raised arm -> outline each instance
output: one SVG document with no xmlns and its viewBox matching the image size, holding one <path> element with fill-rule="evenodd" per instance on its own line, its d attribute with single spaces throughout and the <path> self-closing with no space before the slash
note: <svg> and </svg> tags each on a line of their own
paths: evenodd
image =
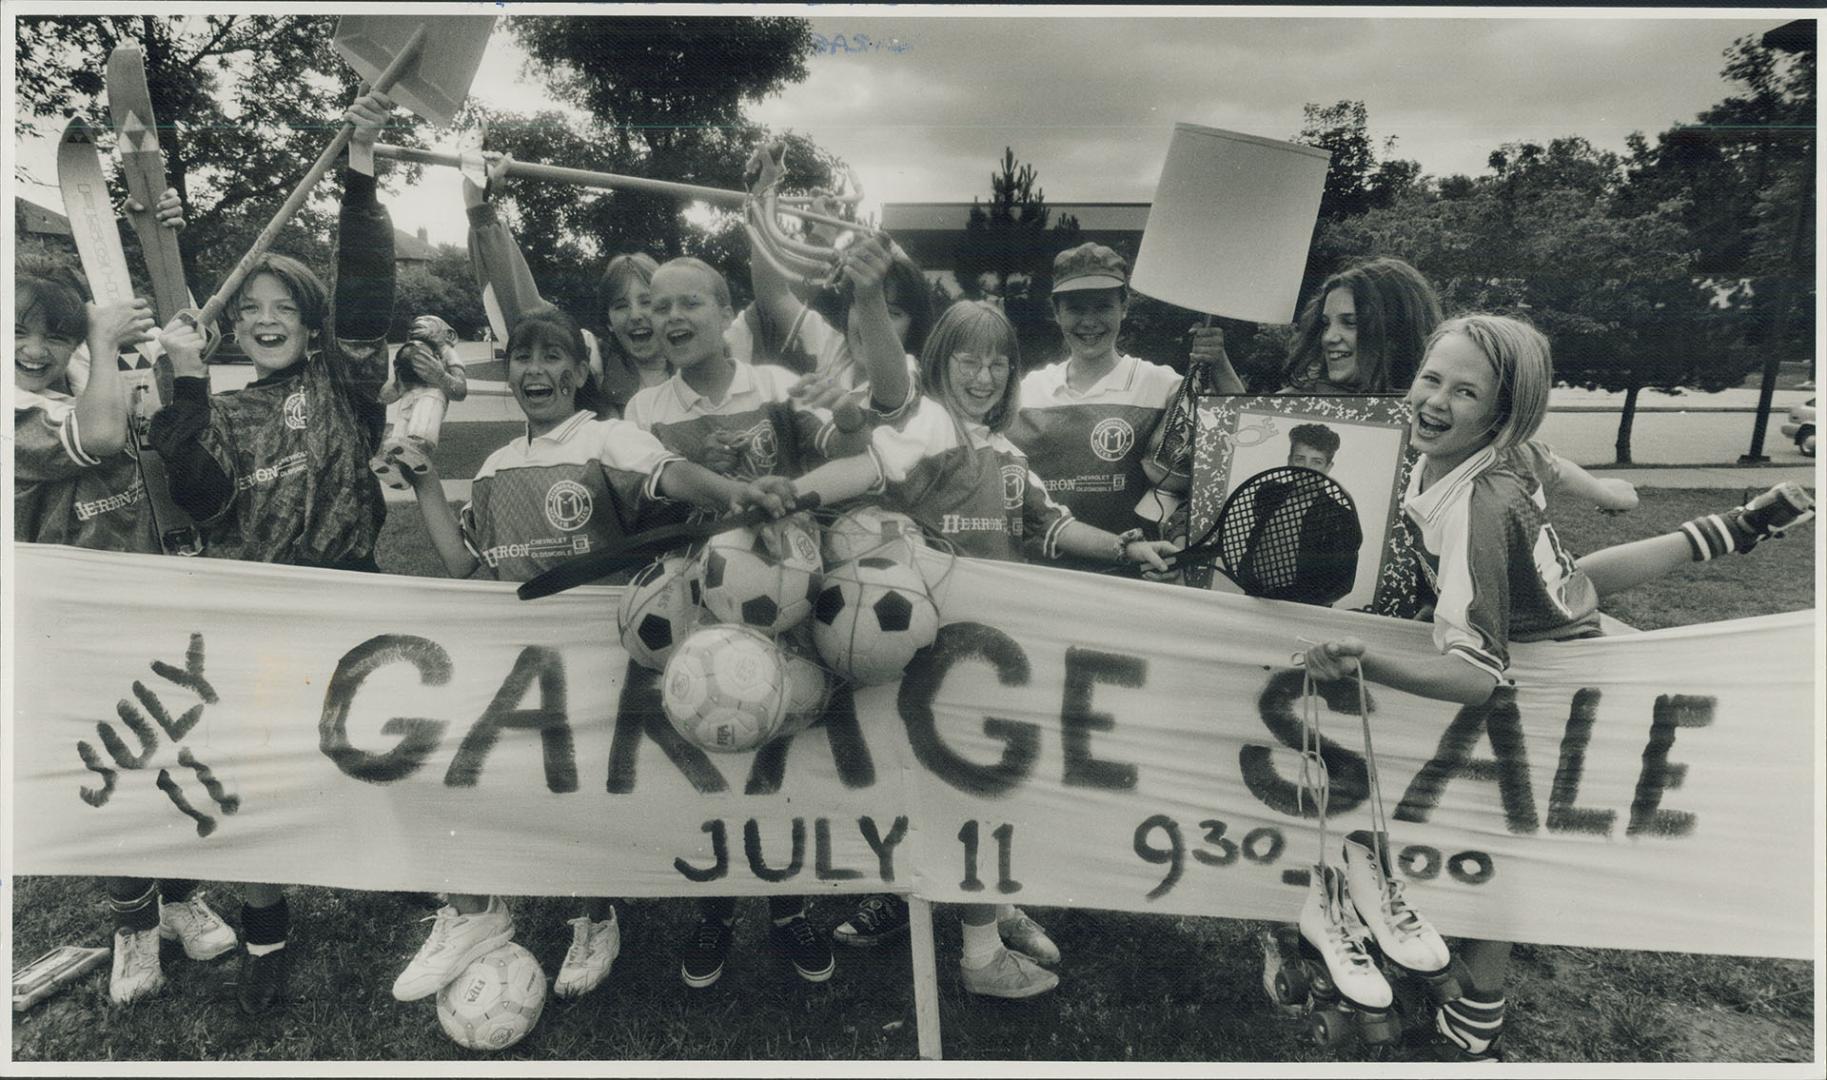
<svg viewBox="0 0 1827 1080">
<path fill-rule="evenodd" d="M 488 187 L 479 187 L 466 177 L 462 183 L 469 225 L 468 247 L 472 268 L 494 331 L 503 342 L 524 314 L 547 305 L 539 293 L 529 267 L 511 232 L 499 217 L 489 195 L 499 183 L 509 159 L 501 158 L 490 162 Z"/>
<path fill-rule="evenodd" d="M 389 214 L 378 198 L 378 186 L 372 171 L 371 147 L 394 106 L 384 94 L 368 93 L 359 98 L 346 115 L 356 126 L 344 175 L 344 194 L 339 216 L 333 310 L 334 349 L 325 349 L 335 375 L 346 387 L 377 438 L 386 420 L 378 396 L 386 377 L 389 358 L 386 337 L 392 321 L 395 286 L 393 228 Z"/>
<path fill-rule="evenodd" d="M 119 378 L 118 352 L 149 338 L 155 325 L 150 303 L 140 298 L 102 306 L 88 305 L 88 350 L 92 361 L 89 378 L 73 409 L 84 452 L 96 458 L 106 458 L 120 452 L 130 441 L 128 396 Z"/>
</svg>

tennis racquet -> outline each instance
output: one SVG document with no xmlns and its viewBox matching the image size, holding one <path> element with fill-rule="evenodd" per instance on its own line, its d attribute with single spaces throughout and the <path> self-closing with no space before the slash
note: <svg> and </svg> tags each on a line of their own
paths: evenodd
<svg viewBox="0 0 1827 1080">
<path fill-rule="evenodd" d="M 1253 475 L 1231 492 L 1212 525 L 1204 534 L 1170 559 L 1174 567 L 1208 563 L 1252 596 L 1330 606 L 1350 592 L 1356 578 L 1358 553 L 1364 539 L 1354 502 L 1342 485 L 1316 470 L 1295 466 L 1281 466 Z"/>
</svg>

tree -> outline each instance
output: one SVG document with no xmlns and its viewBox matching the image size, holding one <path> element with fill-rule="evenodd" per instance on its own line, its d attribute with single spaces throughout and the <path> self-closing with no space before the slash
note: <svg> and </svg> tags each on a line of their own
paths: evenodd
<svg viewBox="0 0 1827 1080">
<path fill-rule="evenodd" d="M 1553 341 L 1557 379 L 1567 384 L 1626 392 L 1616 449 L 1618 462 L 1630 462 L 1630 437 L 1637 397 L 1644 388 L 1717 390 L 1743 379 L 1750 360 L 1733 344 L 1738 330 L 1732 312 L 1712 305 L 1713 291 L 1699 278 L 1684 205 L 1677 201 L 1639 211 L 1618 196 L 1619 161 L 1575 137 L 1540 146 L 1510 145 L 1491 154 L 1492 174 L 1471 179 L 1451 198 L 1420 190 L 1396 205 L 1328 225 L 1327 245 L 1342 252 L 1400 256 L 1417 266 L 1436 284 L 1448 311 L 1488 311 L 1524 315 Z"/>
<path fill-rule="evenodd" d="M 1058 351 L 1059 340 L 1048 302 L 1054 256 L 1079 242 L 1079 226 L 1069 214 L 1054 222 L 1032 164 L 1020 164 L 1007 146 L 999 170 L 991 174 L 992 191 L 988 205 L 974 199 L 965 230 L 958 243 L 953 267 L 963 296 L 974 299 L 997 298 L 1017 329 L 1025 366 L 1036 367 Z"/>
<path fill-rule="evenodd" d="M 472 338 L 487 324 L 487 316 L 478 293 L 467 253 L 464 249 L 446 245 L 438 248 L 429 262 L 404 264 L 399 268 L 396 279 L 394 313 L 389 335 L 393 340 L 406 340 L 413 320 L 420 315 L 433 314 L 445 319 L 465 341 Z"/>
<path fill-rule="evenodd" d="M 356 79 L 331 47 L 335 18 L 238 15 L 144 15 L 93 17 L 26 16 L 17 21 L 16 68 L 20 107 L 41 118 L 73 111 L 106 129 L 105 70 L 108 55 L 117 44 L 135 43 L 142 49 L 169 182 L 184 199 L 188 224 L 182 243 L 192 287 L 202 294 L 233 265 L 325 146 L 327 130 L 355 95 Z M 328 263 L 332 196 L 326 190 L 305 207 L 281 237 L 278 247 L 321 267 Z M 417 119 L 403 113 L 388 141 L 414 144 Z"/>
<path fill-rule="evenodd" d="M 603 18 L 542 16 L 509 18 L 508 27 L 533 58 L 554 94 L 581 112 L 527 115 L 470 108 L 467 119 L 489 121 L 489 149 L 505 151 L 519 159 L 738 190 L 747 157 L 772 134 L 743 115 L 743 107 L 805 77 L 804 59 L 813 47 L 805 19 L 660 16 Z M 608 255 L 643 250 L 659 258 L 691 253 L 723 270 L 739 298 L 747 292 L 747 244 L 736 215 L 718 211 L 701 225 L 689 202 L 627 190 L 595 193 L 567 185 L 515 180 L 499 200 L 544 294 L 588 326 L 602 322 L 595 297 L 596 278 Z M 842 162 L 790 130 L 779 135 L 787 144 L 785 188 L 833 187 Z"/>
</svg>

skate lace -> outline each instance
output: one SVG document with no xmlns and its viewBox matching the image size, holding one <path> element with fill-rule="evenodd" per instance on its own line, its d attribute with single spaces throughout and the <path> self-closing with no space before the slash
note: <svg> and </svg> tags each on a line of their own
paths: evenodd
<svg viewBox="0 0 1827 1080">
<path fill-rule="evenodd" d="M 1387 921 L 1391 928 L 1403 936 L 1413 936 L 1423 933 L 1426 928 L 1425 924 L 1419 913 L 1409 906 L 1404 896 L 1402 883 L 1387 878 L 1385 884 L 1387 895 L 1382 907 Z"/>
</svg>

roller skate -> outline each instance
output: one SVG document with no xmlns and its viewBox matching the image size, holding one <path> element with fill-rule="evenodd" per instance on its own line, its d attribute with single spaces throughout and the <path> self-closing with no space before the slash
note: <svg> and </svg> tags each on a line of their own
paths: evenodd
<svg viewBox="0 0 1827 1080">
<path fill-rule="evenodd" d="M 1306 1009 L 1311 983 L 1305 963 L 1301 955 L 1299 927 L 1284 923 L 1261 933 L 1260 940 L 1264 958 L 1262 982 L 1265 993 L 1276 1010 L 1290 1018 L 1299 1018 Z"/>
<path fill-rule="evenodd" d="M 1298 922 L 1300 952 L 1309 981 L 1308 1003 L 1305 1013 L 1305 1037 L 1317 1047 L 1331 1049 L 1357 1038 L 1372 1045 L 1392 1042 L 1400 1033 L 1400 1024 L 1392 1009 L 1394 993 L 1369 953 L 1370 936 L 1347 896 L 1343 872 L 1323 864 L 1314 866 L 1307 897 Z"/>
<path fill-rule="evenodd" d="M 1344 845 L 1346 892 L 1355 910 L 1374 939 L 1377 953 L 1402 974 L 1419 981 L 1436 1004 L 1460 997 L 1461 989 L 1454 972 L 1451 954 L 1438 932 L 1405 901 L 1402 883 L 1394 879 L 1387 861 L 1387 840 L 1380 835 L 1362 829 L 1347 835 Z"/>
<path fill-rule="evenodd" d="M 1789 529 L 1806 522 L 1814 517 L 1814 501 L 1798 483 L 1783 482 L 1749 500 L 1745 505 L 1727 512 L 1724 516 L 1731 521 L 1737 534 L 1736 551 L 1747 554 L 1759 540 L 1780 536 Z"/>
</svg>

